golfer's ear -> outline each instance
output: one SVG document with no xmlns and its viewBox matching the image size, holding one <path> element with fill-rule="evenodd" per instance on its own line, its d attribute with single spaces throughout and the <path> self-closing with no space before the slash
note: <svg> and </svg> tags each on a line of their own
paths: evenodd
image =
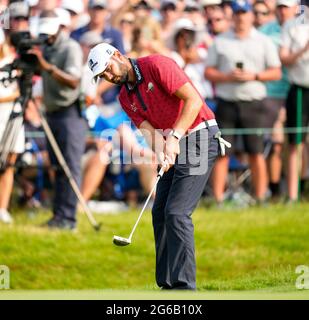
<svg viewBox="0 0 309 320">
<path fill-rule="evenodd" d="M 119 59 L 117 60 L 121 60 L 122 55 L 117 49 L 114 53 L 114 58 Z"/>
</svg>

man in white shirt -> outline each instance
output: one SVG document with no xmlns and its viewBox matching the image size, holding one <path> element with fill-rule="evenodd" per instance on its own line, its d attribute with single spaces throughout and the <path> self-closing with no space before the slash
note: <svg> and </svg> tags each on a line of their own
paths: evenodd
<svg viewBox="0 0 309 320">
<path fill-rule="evenodd" d="M 223 129 L 246 128 L 263 128 L 263 100 L 266 96 L 265 81 L 279 80 L 281 76 L 280 62 L 276 48 L 269 38 L 256 30 L 253 26 L 252 6 L 246 0 L 239 0 L 232 3 L 234 21 L 235 25 L 233 30 L 217 37 L 208 53 L 207 67 L 205 73 L 206 78 L 216 84 L 216 92 L 218 100 L 218 106 L 216 112 L 216 117 L 219 124 Z M 257 134 L 243 135 L 245 151 L 249 154 L 249 158 L 255 192 L 256 201 L 263 201 L 267 190 L 267 176 L 266 165 L 263 153 L 263 137 Z M 224 200 L 225 183 L 228 171 L 229 157 L 225 156 L 218 159 L 213 171 L 214 194 L 218 204 Z M 227 140 L 233 143 L 234 136 L 228 136 Z"/>
</svg>

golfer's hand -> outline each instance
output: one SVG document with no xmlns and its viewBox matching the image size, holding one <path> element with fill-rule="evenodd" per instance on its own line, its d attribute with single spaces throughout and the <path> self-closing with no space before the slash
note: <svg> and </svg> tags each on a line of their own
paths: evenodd
<svg viewBox="0 0 309 320">
<path fill-rule="evenodd" d="M 166 171 L 168 171 L 170 167 L 172 167 L 175 163 L 177 155 L 181 152 L 180 151 L 179 140 L 173 136 L 168 136 L 166 140 L 165 149 L 165 163 L 169 164 L 168 165 Z"/>
</svg>

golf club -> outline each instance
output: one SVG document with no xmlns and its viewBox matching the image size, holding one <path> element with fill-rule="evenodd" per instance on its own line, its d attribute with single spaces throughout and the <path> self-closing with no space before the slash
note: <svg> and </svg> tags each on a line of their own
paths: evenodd
<svg viewBox="0 0 309 320">
<path fill-rule="evenodd" d="M 133 228 L 129 237 L 130 238 L 125 238 L 118 236 L 114 236 L 113 239 L 113 243 L 118 246 L 126 246 L 130 244 L 131 244 L 132 238 L 132 237 L 139 222 L 143 214 L 154 191 L 155 190 L 160 179 L 163 175 L 165 171 L 166 165 L 163 165 L 160 170 L 157 177 L 156 182 L 153 187 L 145 203 L 137 220 Z"/>
</svg>

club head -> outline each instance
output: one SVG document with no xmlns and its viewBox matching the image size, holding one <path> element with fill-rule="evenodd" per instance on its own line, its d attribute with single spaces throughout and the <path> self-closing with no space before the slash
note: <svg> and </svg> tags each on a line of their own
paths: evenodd
<svg viewBox="0 0 309 320">
<path fill-rule="evenodd" d="M 114 236 L 113 239 L 113 243 L 118 246 L 126 246 L 130 244 L 131 244 L 131 240 L 129 239 L 117 236 Z"/>
</svg>

